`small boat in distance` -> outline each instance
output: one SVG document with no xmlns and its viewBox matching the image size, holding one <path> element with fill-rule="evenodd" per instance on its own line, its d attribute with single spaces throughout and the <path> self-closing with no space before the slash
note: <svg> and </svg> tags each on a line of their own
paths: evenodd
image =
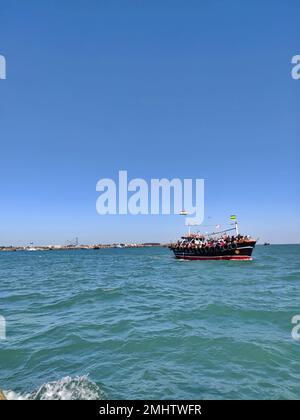
<svg viewBox="0 0 300 420">
<path fill-rule="evenodd" d="M 173 252 L 177 259 L 194 260 L 252 260 L 252 253 L 256 244 L 256 240 L 247 235 L 243 235 L 239 234 L 238 225 L 234 217 L 236 216 L 231 216 L 231 220 L 235 220 L 235 227 L 221 231 L 204 234 L 196 233 L 198 234 L 189 233 L 181 238 L 177 243 L 171 244 L 169 247 Z M 227 232 L 235 230 L 235 235 L 231 235 Z"/>
<path fill-rule="evenodd" d="M 267 246 L 271 244 L 267 242 L 266 242 L 262 245 Z"/>
<path fill-rule="evenodd" d="M 37 251 L 37 249 L 33 246 L 33 242 L 30 242 L 30 245 L 25 248 L 26 251 Z"/>
</svg>

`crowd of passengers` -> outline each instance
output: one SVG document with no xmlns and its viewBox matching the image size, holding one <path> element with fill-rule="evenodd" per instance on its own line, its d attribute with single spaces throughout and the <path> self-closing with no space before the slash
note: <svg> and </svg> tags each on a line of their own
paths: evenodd
<svg viewBox="0 0 300 420">
<path fill-rule="evenodd" d="M 241 235 L 233 236 L 226 234 L 219 238 L 206 238 L 205 236 L 197 235 L 192 235 L 183 239 L 178 241 L 175 245 L 176 248 L 195 248 L 195 247 L 199 248 L 214 247 L 218 246 L 219 247 L 223 247 L 234 244 L 245 242 L 250 240 L 250 237 Z"/>
</svg>

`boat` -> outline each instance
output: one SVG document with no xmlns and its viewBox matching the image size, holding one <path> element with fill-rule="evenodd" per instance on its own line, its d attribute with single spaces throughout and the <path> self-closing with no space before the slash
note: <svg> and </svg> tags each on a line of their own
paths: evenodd
<svg viewBox="0 0 300 420">
<path fill-rule="evenodd" d="M 256 244 L 256 240 L 247 235 L 240 235 L 237 223 L 235 219 L 235 227 L 220 231 L 203 234 L 199 233 L 195 234 L 190 232 L 175 243 L 171 244 L 169 248 L 174 254 L 177 259 L 188 260 L 236 260 L 241 261 L 252 260 L 252 254 Z M 234 230 L 236 235 L 230 235 L 230 232 Z"/>
<path fill-rule="evenodd" d="M 25 250 L 28 251 L 37 251 L 37 247 L 36 249 L 33 245 L 33 242 L 30 242 L 29 246 L 25 247 Z"/>
<path fill-rule="evenodd" d="M 267 246 L 271 245 L 269 244 L 271 243 L 266 242 L 262 245 Z"/>
</svg>

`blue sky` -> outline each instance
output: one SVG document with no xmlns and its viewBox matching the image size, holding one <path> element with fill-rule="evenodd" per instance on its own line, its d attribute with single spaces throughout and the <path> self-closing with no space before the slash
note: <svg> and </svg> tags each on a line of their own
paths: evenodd
<svg viewBox="0 0 300 420">
<path fill-rule="evenodd" d="M 77 236 L 82 243 L 125 241 L 168 241 L 185 231 L 184 220 L 178 216 L 99 216 L 96 212 L 96 183 L 101 178 L 116 178 L 120 169 L 127 169 L 129 178 L 205 178 L 205 223 L 225 223 L 233 212 L 237 214 L 243 231 L 265 240 L 279 243 L 300 242 L 299 153 L 300 120 L 299 116 L 300 82 L 291 78 L 291 57 L 300 53 L 300 1 L 179 1 L 175 0 L 129 1 L 102 0 L 76 1 L 0 1 L 0 53 L 7 59 L 7 80 L 0 80 L 0 113 L 1 169 L 0 244 L 63 243 Z"/>
</svg>

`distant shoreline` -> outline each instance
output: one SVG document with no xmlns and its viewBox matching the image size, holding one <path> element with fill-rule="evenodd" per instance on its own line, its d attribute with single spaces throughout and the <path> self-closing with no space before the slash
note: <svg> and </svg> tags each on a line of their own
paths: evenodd
<svg viewBox="0 0 300 420">
<path fill-rule="evenodd" d="M 130 248 L 138 248 L 161 247 L 167 247 L 169 244 L 157 243 L 146 243 L 138 244 L 132 243 L 134 244 L 105 244 L 83 245 L 60 245 L 38 246 L 32 246 L 34 245 L 28 246 L 0 246 L 0 252 L 30 251 L 48 251 L 71 250 L 90 250 L 107 249 Z"/>
</svg>

